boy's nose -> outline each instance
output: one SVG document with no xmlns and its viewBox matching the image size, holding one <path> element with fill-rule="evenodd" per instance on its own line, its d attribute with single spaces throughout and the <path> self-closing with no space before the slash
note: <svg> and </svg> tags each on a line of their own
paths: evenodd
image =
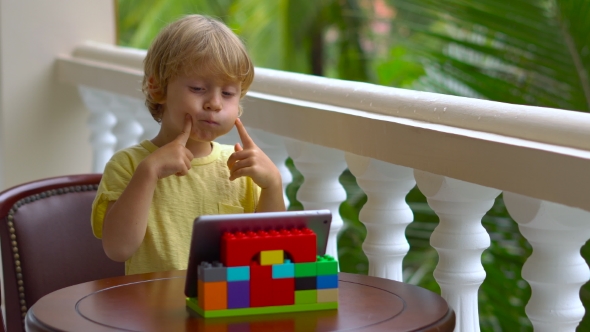
<svg viewBox="0 0 590 332">
<path fill-rule="evenodd" d="M 217 111 L 221 110 L 222 106 L 221 103 L 221 99 L 220 97 L 216 95 L 212 95 L 206 100 L 204 105 L 204 109 L 210 111 Z"/>
</svg>

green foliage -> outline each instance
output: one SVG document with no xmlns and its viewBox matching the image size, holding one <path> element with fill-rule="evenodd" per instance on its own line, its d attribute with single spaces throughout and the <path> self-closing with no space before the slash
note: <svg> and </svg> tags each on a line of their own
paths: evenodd
<svg viewBox="0 0 590 332">
<path fill-rule="evenodd" d="M 416 87 L 444 93 L 460 95 L 470 94 L 488 99 L 512 103 L 561 108 L 582 111 L 590 111 L 590 34 L 590 2 L 583 0 L 513 0 L 509 1 L 483 0 L 470 2 L 462 0 L 388 0 L 399 12 L 393 23 L 397 30 L 404 29 L 410 32 L 410 37 L 402 41 L 422 62 L 429 73 Z"/>
<path fill-rule="evenodd" d="M 382 85 L 399 87 L 402 88 L 411 88 L 417 79 L 424 76 L 426 73 L 422 64 L 409 58 L 407 49 L 401 46 L 396 46 L 390 49 L 388 57 L 381 59 L 375 59 L 373 62 L 374 71 L 377 75 L 377 83 Z"/>
</svg>

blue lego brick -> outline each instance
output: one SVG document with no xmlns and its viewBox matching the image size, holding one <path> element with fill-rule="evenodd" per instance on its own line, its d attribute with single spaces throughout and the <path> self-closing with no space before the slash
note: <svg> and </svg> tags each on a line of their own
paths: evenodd
<svg viewBox="0 0 590 332">
<path fill-rule="evenodd" d="M 250 307 L 250 281 L 246 280 L 244 281 L 231 281 L 227 283 L 228 291 L 228 302 L 228 309 L 245 308 Z"/>
<path fill-rule="evenodd" d="M 292 278 L 296 277 L 295 276 L 295 266 L 291 261 L 287 259 L 284 264 L 276 264 L 272 266 L 272 275 L 273 279 Z"/>
<path fill-rule="evenodd" d="M 198 268 L 198 279 L 205 282 L 220 281 L 227 281 L 227 268 L 223 266 L 223 264 L 219 262 L 215 262 L 211 263 L 207 262 L 201 262 Z"/>
<path fill-rule="evenodd" d="M 317 276 L 317 289 L 323 289 L 338 288 L 338 277 L 337 273 L 332 275 L 323 275 Z"/>
<path fill-rule="evenodd" d="M 237 267 L 228 267 L 227 270 L 227 281 L 241 281 L 250 280 L 250 267 L 248 266 L 241 266 Z"/>
</svg>

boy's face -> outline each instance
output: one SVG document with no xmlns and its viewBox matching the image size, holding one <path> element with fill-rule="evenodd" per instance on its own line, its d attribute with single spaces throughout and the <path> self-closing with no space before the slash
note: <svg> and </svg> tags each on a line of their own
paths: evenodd
<svg viewBox="0 0 590 332">
<path fill-rule="evenodd" d="M 170 80 L 167 89 L 166 97 L 162 102 L 164 109 L 161 125 L 163 130 L 172 137 L 176 137 L 183 129 L 185 114 L 189 114 L 192 119 L 192 127 L 190 140 L 201 142 L 209 142 L 229 132 L 232 128 L 239 113 L 239 105 L 241 89 L 241 82 L 229 82 L 221 80 L 215 74 L 205 71 L 200 71 L 194 74 L 182 74 Z"/>
</svg>

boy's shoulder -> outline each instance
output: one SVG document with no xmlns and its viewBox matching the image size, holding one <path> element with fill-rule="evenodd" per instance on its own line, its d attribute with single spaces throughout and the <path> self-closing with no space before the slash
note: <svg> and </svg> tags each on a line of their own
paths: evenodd
<svg viewBox="0 0 590 332">
<path fill-rule="evenodd" d="M 114 162 L 121 164 L 121 163 L 126 164 L 130 163 L 134 164 L 137 162 L 142 160 L 158 148 L 152 143 L 148 140 L 144 140 L 138 144 L 127 147 L 119 150 L 114 153 L 109 162 L 110 163 Z"/>
<path fill-rule="evenodd" d="M 234 154 L 234 146 L 232 145 L 222 144 L 215 142 L 214 142 L 219 148 L 220 150 L 219 159 L 226 161 L 233 152 Z"/>
</svg>

